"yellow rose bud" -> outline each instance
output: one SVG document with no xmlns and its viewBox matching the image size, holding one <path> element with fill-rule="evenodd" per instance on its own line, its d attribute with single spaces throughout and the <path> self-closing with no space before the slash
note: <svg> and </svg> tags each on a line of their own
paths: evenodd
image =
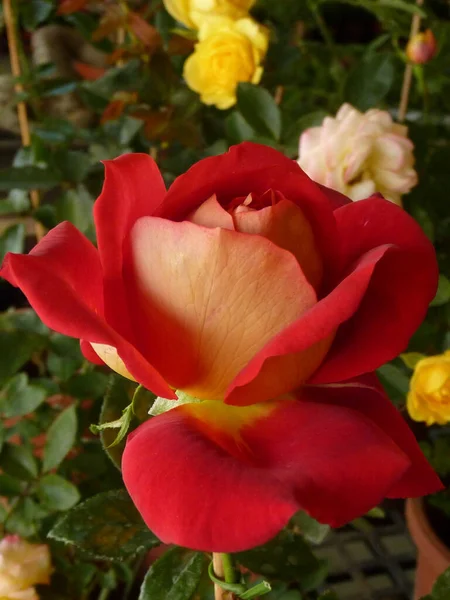
<svg viewBox="0 0 450 600">
<path fill-rule="evenodd" d="M 406 53 L 409 60 L 415 64 L 423 64 L 429 61 L 435 56 L 437 49 L 437 44 L 436 39 L 432 31 L 429 29 L 424 32 L 419 33 L 412 37 L 406 48 Z"/>
<path fill-rule="evenodd" d="M 247 18 L 235 21 L 224 17 L 212 17 L 202 23 L 199 33 L 199 40 L 192 55 L 187 59 L 184 69 L 184 76 L 187 83 L 190 88 L 200 94 L 201 99 L 204 104 L 216 106 L 220 109 L 227 109 L 236 103 L 236 89 L 239 82 L 259 83 L 263 70 L 261 63 L 266 53 L 268 44 L 268 33 L 266 29 L 251 19 Z"/>
<path fill-rule="evenodd" d="M 164 4 L 167 11 L 178 21 L 190 28 L 196 29 L 200 27 L 205 17 L 216 16 L 224 16 L 233 19 L 239 19 L 245 17 L 256 0 L 164 0 Z"/>
<path fill-rule="evenodd" d="M 422 359 L 416 365 L 410 384 L 410 388 L 407 398 L 407 408 L 411 418 L 417 421 L 423 421 L 429 426 L 435 423 L 442 425 L 450 421 L 450 349 L 443 354 L 433 356 Z"/>
<path fill-rule="evenodd" d="M 33 586 L 37 584 L 49 584 L 50 576 L 52 571 L 50 553 L 47 545 L 30 544 L 16 536 L 7 536 L 0 543 L 0 599 L 37 600 L 37 595 Z"/>
</svg>

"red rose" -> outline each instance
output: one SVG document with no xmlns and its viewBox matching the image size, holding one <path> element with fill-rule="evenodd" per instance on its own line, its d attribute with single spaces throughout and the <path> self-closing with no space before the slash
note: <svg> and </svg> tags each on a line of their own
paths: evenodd
<svg viewBox="0 0 450 600">
<path fill-rule="evenodd" d="M 167 193 L 155 164 L 147 155 L 127 155 L 106 163 L 106 182 L 95 207 L 98 251 L 68 222 L 57 226 L 27 256 L 8 254 L 1 275 L 22 289 L 44 322 L 57 331 L 81 339 L 85 356 L 98 363 L 100 357 L 113 368 L 165 398 L 177 398 L 174 389 L 201 401 L 185 404 L 147 421 L 129 437 L 122 463 L 125 485 L 149 527 L 164 541 L 207 551 L 240 551 L 272 538 L 295 512 L 302 508 L 320 521 L 339 526 L 371 509 L 385 497 L 417 496 L 434 491 L 441 486 L 402 419 L 381 390 L 373 375 L 364 375 L 400 353 L 423 318 L 438 285 L 434 249 L 413 219 L 397 206 L 377 196 L 355 203 L 312 182 L 292 160 L 269 148 L 245 142 L 221 156 L 204 159 L 176 180 Z"/>
</svg>

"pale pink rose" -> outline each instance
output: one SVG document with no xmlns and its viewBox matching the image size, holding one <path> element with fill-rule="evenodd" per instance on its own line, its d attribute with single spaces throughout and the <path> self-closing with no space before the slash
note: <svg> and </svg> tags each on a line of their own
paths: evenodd
<svg viewBox="0 0 450 600">
<path fill-rule="evenodd" d="M 409 192 L 417 183 L 418 179 L 414 166 L 413 143 L 407 136 L 407 127 L 394 123 L 388 112 L 372 108 L 363 114 L 349 104 L 343 104 L 334 118 L 326 117 L 320 126 L 308 129 L 300 136 L 298 163 L 313 180 L 342 193 L 354 200 L 361 200 L 377 192 L 381 193 L 385 198 L 397 204 L 401 204 L 401 196 Z"/>
<path fill-rule="evenodd" d="M 52 570 L 50 552 L 48 546 L 28 543 L 17 536 L 7 536 L 0 543 L 0 600 L 39 600 L 33 585 L 38 584 L 49 584 Z"/>
</svg>

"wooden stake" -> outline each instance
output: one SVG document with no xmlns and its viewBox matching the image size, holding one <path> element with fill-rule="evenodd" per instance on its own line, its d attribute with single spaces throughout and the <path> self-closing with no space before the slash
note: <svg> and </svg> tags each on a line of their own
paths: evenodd
<svg viewBox="0 0 450 600">
<path fill-rule="evenodd" d="M 411 62 L 408 62 L 405 69 L 398 114 L 398 121 L 402 123 L 405 119 L 408 106 L 409 98 L 411 87 L 413 70 L 413 66 Z M 421 18 L 419 14 L 415 13 L 412 18 L 409 40 L 419 33 L 420 28 Z M 424 0 L 416 0 L 416 4 L 420 7 L 424 4 Z"/>
<path fill-rule="evenodd" d="M 22 74 L 20 62 L 17 38 L 16 22 L 12 4 L 12 0 L 3 0 L 4 17 L 7 34 L 8 47 L 12 74 L 14 78 L 19 78 Z M 28 148 L 31 144 L 31 138 L 26 103 L 22 101 L 17 104 L 17 111 L 19 123 L 22 145 Z M 38 190 L 30 190 L 30 199 L 33 209 L 38 209 L 40 202 L 40 195 Z M 45 233 L 43 226 L 39 223 L 35 222 L 35 234 L 38 242 Z M 23 85 L 19 82 L 15 82 L 15 93 L 21 93 L 24 91 Z"/>
</svg>

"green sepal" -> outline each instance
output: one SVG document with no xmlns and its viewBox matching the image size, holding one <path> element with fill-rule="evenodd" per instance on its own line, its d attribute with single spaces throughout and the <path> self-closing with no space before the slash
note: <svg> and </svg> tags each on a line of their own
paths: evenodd
<svg viewBox="0 0 450 600">
<path fill-rule="evenodd" d="M 133 404 L 131 404 L 125 408 L 120 419 L 98 425 L 91 425 L 90 430 L 94 433 L 98 433 L 105 429 L 115 428 L 119 428 L 119 431 L 115 439 L 112 443 L 107 446 L 108 449 L 117 445 L 123 440 L 127 433 L 130 426 L 133 415 Z"/>
</svg>

